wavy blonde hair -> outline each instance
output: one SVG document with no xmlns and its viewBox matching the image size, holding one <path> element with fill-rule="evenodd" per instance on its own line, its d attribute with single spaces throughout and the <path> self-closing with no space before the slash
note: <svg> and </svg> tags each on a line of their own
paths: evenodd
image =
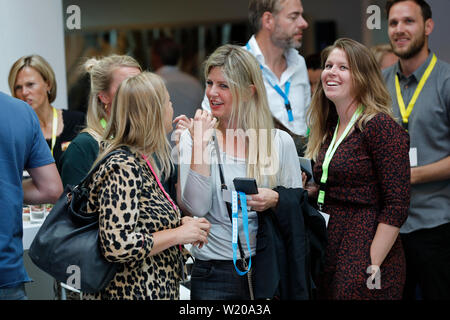
<svg viewBox="0 0 450 320">
<path fill-rule="evenodd" d="M 370 48 L 371 52 L 373 53 L 376 60 L 379 66 L 381 66 L 383 59 L 384 56 L 388 53 L 390 53 L 395 54 L 392 48 L 391 44 L 389 44 L 383 43 L 385 44 L 379 44 Z"/>
<path fill-rule="evenodd" d="M 170 157 L 170 145 L 166 135 L 165 123 L 166 107 L 169 99 L 167 90 L 161 77 L 153 73 L 147 72 L 142 73 L 124 80 L 119 87 L 112 104 L 110 119 L 107 127 L 102 136 L 102 140 L 107 142 L 105 148 L 100 153 L 93 166 L 106 155 L 110 152 L 122 146 L 126 146 L 133 152 L 146 155 L 155 171 L 158 176 L 162 176 L 169 177 L 172 167 L 172 163 Z M 155 163 L 154 156 L 159 163 Z"/>
<path fill-rule="evenodd" d="M 86 118 L 87 127 L 82 131 L 89 133 L 95 140 L 100 141 L 104 131 L 104 129 L 101 124 L 101 119 L 107 119 L 105 108 L 99 97 L 100 92 L 108 91 L 112 81 L 113 73 L 117 68 L 126 67 L 136 68 L 142 71 L 142 69 L 138 62 L 132 57 L 124 55 L 111 55 L 103 58 L 91 58 L 86 61 L 83 66 L 85 70 L 90 76 L 90 91 L 88 109 Z"/>
<path fill-rule="evenodd" d="M 273 151 L 273 134 L 274 124 L 268 103 L 267 96 L 259 64 L 253 55 L 241 47 L 229 44 L 220 47 L 205 61 L 205 79 L 213 67 L 220 67 L 230 89 L 233 103 L 229 126 L 227 127 L 241 129 L 247 133 L 252 129 L 255 134 L 252 138 L 246 137 L 248 148 L 246 148 L 247 170 L 247 176 L 255 178 L 258 184 L 263 184 L 263 176 L 268 176 L 268 185 L 275 186 L 275 175 L 270 175 L 263 174 L 272 166 L 278 163 L 277 153 Z"/>
<path fill-rule="evenodd" d="M 355 100 L 364 107 L 363 112 L 357 122 L 357 126 L 362 131 L 367 124 L 376 114 L 383 113 L 393 117 L 393 113 L 391 107 L 391 97 L 387 89 L 376 59 L 369 49 L 360 43 L 351 39 L 346 38 L 342 38 L 335 41 L 333 45 L 324 49 L 321 55 L 322 65 L 323 68 L 328 57 L 332 50 L 339 49 L 345 52 L 349 65 L 354 91 Z M 307 120 L 310 131 L 309 139 L 306 152 L 305 153 L 306 157 L 316 160 L 321 146 L 329 135 L 327 123 L 338 116 L 334 103 L 326 97 L 321 80 L 312 98 L 311 104 L 307 112 Z"/>
</svg>

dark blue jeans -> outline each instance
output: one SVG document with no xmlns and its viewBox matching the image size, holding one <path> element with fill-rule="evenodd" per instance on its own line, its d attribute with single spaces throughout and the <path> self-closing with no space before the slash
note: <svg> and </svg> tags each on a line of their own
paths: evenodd
<svg viewBox="0 0 450 320">
<path fill-rule="evenodd" d="M 193 266 L 191 277 L 191 300 L 250 300 L 248 279 L 247 275 L 242 276 L 238 275 L 234 267 L 233 261 L 226 261 L 216 260 L 204 261 L 196 259 Z M 244 270 L 238 260 L 237 264 L 240 270 Z"/>
<path fill-rule="evenodd" d="M 26 294 L 25 290 L 25 286 L 26 285 L 22 284 L 15 287 L 9 288 L 0 288 L 0 300 L 28 300 Z"/>
</svg>

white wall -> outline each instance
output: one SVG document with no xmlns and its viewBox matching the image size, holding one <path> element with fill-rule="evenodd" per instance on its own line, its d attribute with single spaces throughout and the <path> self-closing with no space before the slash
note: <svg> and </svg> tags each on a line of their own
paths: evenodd
<svg viewBox="0 0 450 320">
<path fill-rule="evenodd" d="M 58 108 L 67 108 L 67 92 L 65 62 L 63 9 L 61 0 L 0 0 L 0 37 L 2 45 L 0 51 L 0 91 L 10 94 L 9 86 L 7 81 L 10 68 L 17 59 L 25 55 L 34 54 L 38 54 L 42 56 L 47 60 L 54 70 L 57 82 L 57 94 L 56 101 L 52 104 Z"/>
</svg>

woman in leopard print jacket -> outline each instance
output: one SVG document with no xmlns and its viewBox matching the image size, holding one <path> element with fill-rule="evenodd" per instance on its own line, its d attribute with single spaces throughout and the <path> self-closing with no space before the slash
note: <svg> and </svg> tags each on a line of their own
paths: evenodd
<svg viewBox="0 0 450 320">
<path fill-rule="evenodd" d="M 102 164 L 94 175 L 90 184 L 91 191 L 87 209 L 92 212 L 99 212 L 99 238 L 101 249 L 106 259 L 119 265 L 118 272 L 105 289 L 95 294 L 84 295 L 83 299 L 179 299 L 179 284 L 184 274 L 184 263 L 189 253 L 181 245 L 190 243 L 200 246 L 207 242 L 210 225 L 206 219 L 194 219 L 190 217 L 181 217 L 180 211 L 163 188 L 158 177 L 162 175 L 167 176 L 172 168 L 169 145 L 166 136 L 172 129 L 173 110 L 168 93 L 161 78 L 154 74 L 145 72 L 122 82 L 112 106 L 111 116 L 103 138 L 105 147 L 99 155 L 95 163 L 111 151 L 119 149 L 125 151 L 113 155 Z"/>
</svg>

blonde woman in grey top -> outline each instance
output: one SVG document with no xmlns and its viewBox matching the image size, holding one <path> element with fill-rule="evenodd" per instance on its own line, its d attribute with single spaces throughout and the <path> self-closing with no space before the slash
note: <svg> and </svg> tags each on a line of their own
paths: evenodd
<svg viewBox="0 0 450 320">
<path fill-rule="evenodd" d="M 249 299 L 247 278 L 238 276 L 233 264 L 232 235 L 232 226 L 222 193 L 216 149 L 211 140 L 212 135 L 216 136 L 223 164 L 224 180 L 229 190 L 234 190 L 233 177 L 253 177 L 257 182 L 259 193 L 248 198 L 248 227 L 251 253 L 248 251 L 242 224 L 242 215 L 240 211 L 238 224 L 239 235 L 246 258 L 255 253 L 258 222 L 256 212 L 261 212 L 275 207 L 278 203 L 278 193 L 271 189 L 277 186 L 296 188 L 301 187 L 302 181 L 300 168 L 294 142 L 287 133 L 274 129 L 259 64 L 251 54 L 241 47 L 226 45 L 217 49 L 208 59 L 205 64 L 206 94 L 211 106 L 211 113 L 198 109 L 193 120 L 182 116 L 175 118 L 178 130 L 189 128 L 180 135 L 180 168 L 179 195 L 185 208 L 195 216 L 204 217 L 212 224 L 207 242 L 201 249 L 193 247 L 192 252 L 196 259 L 192 274 L 191 299 Z"/>
</svg>

